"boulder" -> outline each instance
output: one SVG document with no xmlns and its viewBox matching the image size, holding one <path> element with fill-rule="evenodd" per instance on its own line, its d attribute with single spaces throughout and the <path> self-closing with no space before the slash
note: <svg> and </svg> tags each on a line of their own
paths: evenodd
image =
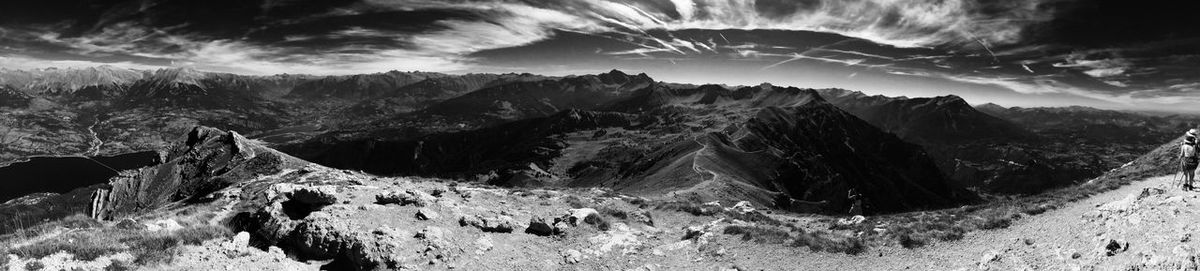
<svg viewBox="0 0 1200 271">
<path fill-rule="evenodd" d="M 183 226 L 176 221 L 172 219 L 161 219 L 145 225 L 147 231 L 163 231 L 172 232 L 178 230 L 183 229 Z"/>
<path fill-rule="evenodd" d="M 1106 256 L 1114 256 L 1129 249 L 1129 244 L 1127 241 L 1115 239 L 1109 239 L 1107 243 L 1103 247 Z"/>
<path fill-rule="evenodd" d="M 581 208 L 577 209 L 570 209 L 564 217 L 564 220 L 568 222 L 571 226 L 578 226 L 583 223 L 588 216 L 599 215 L 598 211 L 592 208 Z"/>
<path fill-rule="evenodd" d="M 861 215 L 855 215 L 855 216 L 848 218 L 844 218 L 838 219 L 837 224 L 840 225 L 845 226 L 856 225 L 861 223 L 865 221 L 867 219 L 863 216 Z"/>
<path fill-rule="evenodd" d="M 577 250 L 573 249 L 569 249 L 571 250 L 564 251 L 562 254 L 565 263 L 571 264 L 575 264 L 580 262 L 582 259 L 582 253 Z"/>
<path fill-rule="evenodd" d="M 401 191 L 388 191 L 378 195 L 376 195 L 376 202 L 379 204 L 389 204 L 412 205 L 420 207 L 431 206 L 436 202 L 437 198 L 427 193 L 417 190 L 408 189 Z"/>
<path fill-rule="evenodd" d="M 549 221 L 545 218 L 541 217 L 537 215 L 531 217 L 529 225 L 525 231 L 527 233 L 536 235 L 541 236 L 548 236 L 563 233 L 553 226 L 553 221 Z"/>
<path fill-rule="evenodd" d="M 486 216 L 476 215 L 472 216 L 469 215 L 463 216 L 459 219 L 460 226 L 469 226 L 477 228 L 485 232 L 492 232 L 507 233 L 512 232 L 515 227 L 515 223 L 511 217 L 502 215 L 498 216 Z"/>
<path fill-rule="evenodd" d="M 752 207 L 751 203 L 747 201 L 739 201 L 739 202 L 734 205 L 734 206 L 730 208 L 730 211 L 734 211 L 739 213 L 743 213 L 743 214 L 756 211 L 756 209 Z"/>
<path fill-rule="evenodd" d="M 335 204 L 339 202 L 338 194 L 338 190 L 336 186 L 329 185 L 319 186 L 311 186 L 286 183 L 280 183 L 271 186 L 267 193 L 268 198 L 276 199 L 274 198 L 282 197 L 288 200 L 292 200 L 312 206 L 323 206 Z"/>
</svg>

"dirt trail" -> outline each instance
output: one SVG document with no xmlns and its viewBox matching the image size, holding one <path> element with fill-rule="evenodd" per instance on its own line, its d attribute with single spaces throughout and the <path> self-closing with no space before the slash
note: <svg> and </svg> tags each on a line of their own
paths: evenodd
<svg viewBox="0 0 1200 271">
<path fill-rule="evenodd" d="M 1200 257 L 1192 247 L 1200 245 L 1194 239 L 1200 236 L 1200 214 L 1196 211 L 1200 202 L 1200 192 L 1186 192 L 1168 188 L 1173 175 L 1151 178 L 1070 204 L 1066 207 L 1018 220 L 1009 228 L 968 233 L 964 239 L 952 242 L 939 242 L 919 249 L 907 249 L 896 247 L 877 248 L 858 256 L 800 251 L 787 251 L 748 244 L 731 247 L 732 264 L 751 270 L 1020 270 L 1125 270 L 1133 265 L 1145 270 L 1176 270 Z M 1099 206 L 1129 198 L 1148 188 L 1157 193 L 1154 188 L 1162 189 L 1163 194 L 1152 194 L 1142 199 L 1132 201 L 1123 211 L 1105 211 Z M 1127 249 L 1117 249 L 1115 255 L 1109 256 L 1105 247 L 1111 238 L 1128 243 Z"/>
</svg>

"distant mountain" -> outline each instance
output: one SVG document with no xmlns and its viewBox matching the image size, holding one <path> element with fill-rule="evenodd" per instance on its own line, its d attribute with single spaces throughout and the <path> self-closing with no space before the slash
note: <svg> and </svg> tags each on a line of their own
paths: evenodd
<svg viewBox="0 0 1200 271">
<path fill-rule="evenodd" d="M 972 107 L 962 98 L 954 95 L 925 98 L 918 98 L 874 96 L 868 96 L 859 92 L 837 89 L 819 89 L 823 97 L 829 97 L 830 102 L 873 124 L 898 135 L 910 142 L 936 144 L 948 144 L 986 140 L 999 141 L 1029 141 L 1036 140 L 1036 136 L 1018 125 L 984 113 Z"/>
<path fill-rule="evenodd" d="M 1117 142 L 1155 145 L 1160 144 L 1165 140 L 1180 135 L 1185 131 L 1200 125 L 1200 116 L 1180 115 L 1159 116 L 1078 106 L 1066 107 L 1040 108 L 1005 107 L 993 104 L 984 104 L 981 111 L 1012 122 L 1020 124 L 1040 133 L 1055 137 L 1070 138 L 1091 144 L 1103 144 Z"/>
<path fill-rule="evenodd" d="M 15 90 L 34 95 L 58 95 L 71 94 L 78 90 L 88 87 L 103 87 L 129 84 L 145 77 L 142 72 L 109 66 L 98 66 L 87 68 L 50 69 L 20 70 L 0 69 L 0 86 L 7 86 Z"/>
<path fill-rule="evenodd" d="M 391 71 L 384 73 L 365 74 L 341 76 L 330 76 L 307 82 L 297 86 L 287 95 L 291 97 L 308 99 L 319 98 L 328 98 L 350 100 L 362 100 L 396 95 L 400 88 L 431 78 L 445 77 L 448 75 L 437 73 Z"/>
<path fill-rule="evenodd" d="M 844 212 L 849 206 L 846 195 L 851 187 L 860 191 L 871 203 L 868 212 L 879 213 L 948 206 L 971 201 L 975 196 L 948 180 L 918 146 L 906 143 L 823 101 L 813 90 L 782 88 L 767 85 L 731 90 L 712 85 L 679 90 L 661 86 L 647 87 L 599 109 L 607 112 L 570 109 L 545 117 L 515 121 L 487 128 L 401 139 L 367 138 L 348 140 L 320 137 L 302 144 L 281 147 L 283 151 L 325 165 L 388 175 L 419 175 L 473 179 L 506 186 L 539 186 L 552 185 L 609 187 L 625 193 L 702 200 L 748 200 L 761 205 L 786 207 L 809 212 Z M 610 86 L 645 80 L 611 74 L 581 79 Z M 553 100 L 531 96 L 525 100 Z"/>
</svg>

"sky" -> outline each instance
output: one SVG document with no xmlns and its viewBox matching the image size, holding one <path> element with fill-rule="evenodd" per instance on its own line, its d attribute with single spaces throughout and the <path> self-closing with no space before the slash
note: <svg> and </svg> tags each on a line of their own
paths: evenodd
<svg viewBox="0 0 1200 271">
<path fill-rule="evenodd" d="M 458 0 L 42 0 L 0 2 L 0 69 L 72 68 L 107 65 L 138 69 L 189 67 L 208 71 L 247 74 L 346 74 L 400 71 L 523 73 L 558 75 L 598 73 L 616 69 L 631 73 L 643 72 L 660 81 L 702 84 L 756 85 L 760 83 L 815 88 L 841 88 L 891 96 L 960 95 L 972 103 L 992 102 L 1008 106 L 1051 106 L 1082 105 L 1102 108 L 1200 112 L 1200 18 L 1186 1 L 1066 0 Z"/>
</svg>

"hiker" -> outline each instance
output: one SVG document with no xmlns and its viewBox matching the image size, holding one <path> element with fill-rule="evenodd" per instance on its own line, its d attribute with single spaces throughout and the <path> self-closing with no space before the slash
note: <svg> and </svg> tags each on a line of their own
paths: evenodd
<svg viewBox="0 0 1200 271">
<path fill-rule="evenodd" d="M 1182 188 L 1183 190 L 1188 191 L 1193 190 L 1193 184 L 1195 175 L 1195 171 L 1198 165 L 1200 165 L 1200 153 L 1198 153 L 1197 144 L 1197 137 L 1200 132 L 1196 129 L 1190 129 L 1185 135 L 1183 144 L 1181 146 L 1180 159 L 1181 157 L 1181 170 L 1184 176 Z"/>
<path fill-rule="evenodd" d="M 863 202 L 862 195 L 854 188 L 850 188 L 848 191 L 847 197 L 851 204 L 851 207 L 849 211 L 849 215 L 855 216 L 856 215 L 863 215 Z"/>
</svg>

